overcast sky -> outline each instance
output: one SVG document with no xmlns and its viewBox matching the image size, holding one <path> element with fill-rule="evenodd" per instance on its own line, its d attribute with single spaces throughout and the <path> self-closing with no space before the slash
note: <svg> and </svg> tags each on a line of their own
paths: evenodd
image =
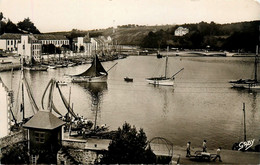
<svg viewBox="0 0 260 165">
<path fill-rule="evenodd" d="M 38 29 L 42 32 L 64 31 L 68 31 L 73 29 L 86 30 L 105 28 L 120 25 L 128 24 L 151 25 L 193 23 L 197 23 L 202 21 L 209 22 L 213 21 L 217 23 L 226 23 L 257 20 L 260 20 L 260 0 L 0 0 L 0 12 L 2 12 L 6 18 L 8 18 L 15 23 L 22 21 L 28 16 Z"/>
</svg>

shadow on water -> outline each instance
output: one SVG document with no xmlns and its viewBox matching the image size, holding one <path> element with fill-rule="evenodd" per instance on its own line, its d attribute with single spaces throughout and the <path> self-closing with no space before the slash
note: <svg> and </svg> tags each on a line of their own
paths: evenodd
<svg viewBox="0 0 260 165">
<path fill-rule="evenodd" d="M 89 93 L 91 97 L 91 103 L 92 101 L 91 107 L 92 115 L 93 115 L 95 120 L 95 124 L 94 127 L 96 128 L 98 117 L 99 119 L 101 118 L 101 114 L 100 107 L 102 99 L 103 93 L 103 92 L 107 90 L 107 84 L 106 82 L 104 83 L 79 83 L 79 85 L 83 87 Z"/>
<path fill-rule="evenodd" d="M 90 94 L 92 101 L 92 105 L 95 105 L 99 106 L 101 100 L 103 95 L 103 92 L 107 90 L 107 84 L 106 82 L 104 83 L 79 83 L 79 86 L 81 86 Z"/>
</svg>

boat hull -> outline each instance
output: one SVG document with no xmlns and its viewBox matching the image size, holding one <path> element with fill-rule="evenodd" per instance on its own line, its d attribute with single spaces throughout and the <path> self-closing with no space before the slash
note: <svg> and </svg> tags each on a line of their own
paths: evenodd
<svg viewBox="0 0 260 165">
<path fill-rule="evenodd" d="M 237 88 L 250 89 L 260 89 L 260 83 L 255 83 L 251 84 L 245 83 L 233 83 L 231 84 L 233 88 Z"/>
<path fill-rule="evenodd" d="M 47 71 L 48 68 L 46 67 L 24 67 L 25 70 L 34 71 Z"/>
<path fill-rule="evenodd" d="M 169 78 L 167 79 L 162 79 L 164 80 L 160 79 L 146 79 L 146 81 L 150 84 L 156 85 L 169 86 L 173 86 L 174 84 L 174 79 Z"/>
<path fill-rule="evenodd" d="M 75 83 L 80 83 L 89 82 L 94 83 L 107 82 L 107 75 L 102 75 L 104 76 L 92 77 L 84 77 L 86 76 L 73 77 L 72 82 Z"/>
</svg>

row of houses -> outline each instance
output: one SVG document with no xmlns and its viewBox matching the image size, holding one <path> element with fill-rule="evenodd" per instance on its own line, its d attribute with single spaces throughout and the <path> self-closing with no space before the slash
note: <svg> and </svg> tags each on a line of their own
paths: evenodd
<svg viewBox="0 0 260 165">
<path fill-rule="evenodd" d="M 111 51 L 113 47 L 112 44 L 112 39 L 111 37 L 107 37 L 101 36 L 97 38 L 90 38 L 88 34 L 84 37 L 80 37 L 74 38 L 72 43 L 70 43 L 69 39 L 65 38 L 67 37 L 62 35 L 39 34 L 20 34 L 8 33 L 4 33 L 4 34 L 0 36 L 0 49 L 4 51 L 9 52 L 15 53 L 19 55 L 23 55 L 25 58 L 29 58 L 33 57 L 37 59 L 41 58 L 43 45 L 48 45 L 52 44 L 56 47 L 62 48 L 60 47 L 64 46 L 71 47 L 73 52 L 80 52 L 86 55 L 91 55 L 95 53 L 110 51 Z"/>
</svg>

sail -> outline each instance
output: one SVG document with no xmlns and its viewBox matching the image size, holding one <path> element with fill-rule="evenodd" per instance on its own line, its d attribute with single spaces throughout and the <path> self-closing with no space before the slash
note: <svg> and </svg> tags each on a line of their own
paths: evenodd
<svg viewBox="0 0 260 165">
<path fill-rule="evenodd" d="M 107 73 L 105 69 L 103 67 L 96 54 L 95 57 L 91 64 L 90 68 L 89 68 L 84 72 L 80 74 L 76 75 L 73 76 L 82 76 L 97 77 L 105 74 L 106 76 L 107 74 Z"/>
</svg>

